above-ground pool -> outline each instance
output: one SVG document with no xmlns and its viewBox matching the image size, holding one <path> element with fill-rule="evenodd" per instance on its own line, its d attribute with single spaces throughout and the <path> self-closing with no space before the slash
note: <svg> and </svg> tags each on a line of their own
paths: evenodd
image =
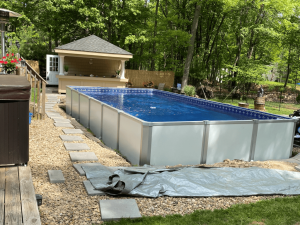
<svg viewBox="0 0 300 225">
<path fill-rule="evenodd" d="M 289 118 L 258 111 L 205 100 L 153 89 L 142 89 L 87 87 L 72 87 L 67 87 L 66 111 L 89 129 L 108 146 L 119 151 L 133 164 L 141 165 L 145 164 L 156 165 L 193 165 L 203 163 L 210 164 L 223 161 L 225 159 L 259 160 L 280 159 L 289 158 L 292 152 L 295 120 Z"/>
</svg>

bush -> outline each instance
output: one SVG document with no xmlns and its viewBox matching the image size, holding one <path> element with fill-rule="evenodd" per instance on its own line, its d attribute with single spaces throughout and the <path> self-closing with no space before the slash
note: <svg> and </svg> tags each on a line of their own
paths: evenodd
<svg viewBox="0 0 300 225">
<path fill-rule="evenodd" d="M 297 103 L 300 103 L 300 93 L 296 98 Z"/>
<path fill-rule="evenodd" d="M 173 91 L 169 88 L 164 88 L 164 91 L 172 92 Z"/>
<path fill-rule="evenodd" d="M 188 85 L 184 87 L 184 93 L 188 96 L 194 96 L 196 92 L 195 87 L 190 85 Z"/>
<path fill-rule="evenodd" d="M 286 90 L 286 88 L 284 87 L 282 87 L 278 90 L 281 92 L 285 92 Z"/>
<path fill-rule="evenodd" d="M 275 86 L 271 85 L 268 86 L 268 91 L 271 92 L 275 90 Z"/>
<path fill-rule="evenodd" d="M 291 89 L 292 94 L 293 93 L 297 93 L 297 91 L 296 87 L 292 86 Z"/>
</svg>

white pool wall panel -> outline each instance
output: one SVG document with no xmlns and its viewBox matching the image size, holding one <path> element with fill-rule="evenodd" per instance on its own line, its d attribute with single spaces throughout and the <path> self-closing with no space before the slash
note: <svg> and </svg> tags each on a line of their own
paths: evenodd
<svg viewBox="0 0 300 225">
<path fill-rule="evenodd" d="M 280 122 L 282 121 L 274 122 L 268 122 L 264 121 L 258 123 L 257 135 L 255 147 L 254 160 L 257 161 L 257 160 L 262 161 L 272 159 L 276 160 L 279 159 L 286 159 L 290 157 L 292 148 L 291 141 L 293 144 L 294 126 L 294 122 Z"/>
<path fill-rule="evenodd" d="M 228 122 L 223 124 L 217 123 L 219 122 L 214 123 L 212 122 L 206 126 L 209 126 L 208 139 L 207 153 L 206 160 L 206 164 L 213 164 L 218 162 L 222 162 L 225 159 L 231 159 L 229 160 L 237 159 L 241 159 L 245 161 L 249 161 L 251 146 L 252 135 L 253 129 L 253 122 L 249 120 L 249 123 L 245 123 L 239 122 L 236 124 L 231 124 Z M 231 123 L 237 122 L 236 121 L 232 121 Z"/>
<path fill-rule="evenodd" d="M 143 125 L 140 120 L 138 120 L 125 113 L 120 113 L 120 118 L 119 116 L 120 121 L 119 126 L 119 149 L 120 153 L 124 156 L 134 165 L 140 165 L 140 155 L 141 149 L 142 133 L 142 129 Z"/>
<path fill-rule="evenodd" d="M 71 98 L 72 91 L 68 86 L 66 89 L 66 113 L 69 115 L 71 115 L 71 104 L 72 96 Z"/>
<path fill-rule="evenodd" d="M 97 138 L 101 139 L 102 133 L 101 135 L 102 117 L 102 103 L 98 101 L 95 99 L 91 98 L 90 101 L 90 129 L 94 134 Z"/>
<path fill-rule="evenodd" d="M 105 145 L 106 145 L 115 150 L 118 149 L 118 144 L 119 120 L 119 110 L 116 109 L 108 105 L 104 104 L 102 108 L 103 117 L 102 130 L 102 139 Z"/>
<path fill-rule="evenodd" d="M 72 90 L 72 99 L 71 108 L 72 106 L 71 112 L 72 117 L 73 117 L 78 121 L 79 121 L 79 117 L 80 115 L 79 110 L 80 106 L 80 102 L 79 102 L 80 100 L 78 91 Z"/>
<path fill-rule="evenodd" d="M 154 126 L 152 128 L 151 153 L 150 162 L 151 165 L 169 165 L 171 166 L 180 164 L 183 165 L 191 165 L 200 164 L 201 158 L 201 154 L 203 139 L 204 125 L 181 125 L 179 125 Z"/>
<path fill-rule="evenodd" d="M 89 124 L 90 108 L 89 104 L 90 102 L 89 97 L 83 94 L 80 94 L 80 107 L 79 111 L 80 117 L 79 115 L 80 121 L 79 121 L 84 127 L 89 128 Z"/>
</svg>

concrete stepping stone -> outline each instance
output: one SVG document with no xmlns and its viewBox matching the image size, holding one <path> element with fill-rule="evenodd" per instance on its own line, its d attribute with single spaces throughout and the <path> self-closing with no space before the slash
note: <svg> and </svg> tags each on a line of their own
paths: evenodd
<svg viewBox="0 0 300 225">
<path fill-rule="evenodd" d="M 63 132 L 66 134 L 83 134 L 83 131 L 80 129 L 63 129 Z"/>
<path fill-rule="evenodd" d="M 64 119 L 58 118 L 54 118 L 52 119 L 56 122 L 66 122 L 70 123 L 71 121 L 69 119 L 65 119 L 64 117 Z"/>
<path fill-rule="evenodd" d="M 71 151 L 89 150 L 90 150 L 89 146 L 87 144 L 83 143 L 64 143 L 64 145 L 66 149 L 66 150 Z"/>
<path fill-rule="evenodd" d="M 68 123 L 55 123 L 53 124 L 57 127 L 63 127 L 74 128 L 72 124 Z"/>
<path fill-rule="evenodd" d="M 97 196 L 95 195 L 101 196 L 106 195 L 105 193 L 99 190 L 96 190 L 93 186 L 89 180 L 84 180 L 86 181 L 83 181 L 84 186 L 89 197 L 90 196 Z"/>
<path fill-rule="evenodd" d="M 76 136 L 64 135 L 60 135 L 60 137 L 62 140 L 63 141 L 83 141 L 83 140 L 80 136 Z"/>
<path fill-rule="evenodd" d="M 77 173 L 81 176 L 85 176 L 86 174 L 84 170 L 83 171 L 82 166 L 86 166 L 87 167 L 92 166 L 90 167 L 95 166 L 99 166 L 100 164 L 100 166 L 103 164 L 99 163 L 79 163 L 77 164 L 73 164 L 73 166 Z"/>
<path fill-rule="evenodd" d="M 300 166 L 298 165 L 299 166 L 295 166 L 295 169 L 300 172 Z"/>
<path fill-rule="evenodd" d="M 61 170 L 48 170 L 48 174 L 50 181 L 50 183 L 64 183 L 65 181 L 65 179 Z"/>
<path fill-rule="evenodd" d="M 79 161 L 98 161 L 98 159 L 94 152 L 70 152 L 69 154 L 72 162 Z"/>
<path fill-rule="evenodd" d="M 101 214 L 101 217 L 103 221 L 112 220 L 118 220 L 124 218 L 130 218 L 132 219 L 137 218 L 141 218 L 141 215 L 135 199 L 115 199 L 113 200 L 100 200 L 99 202 Z"/>
</svg>

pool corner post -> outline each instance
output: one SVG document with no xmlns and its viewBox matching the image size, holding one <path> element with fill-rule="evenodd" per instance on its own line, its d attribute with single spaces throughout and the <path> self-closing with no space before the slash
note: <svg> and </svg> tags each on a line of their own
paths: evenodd
<svg viewBox="0 0 300 225">
<path fill-rule="evenodd" d="M 294 138 L 295 134 L 294 136 L 293 134 L 291 144 L 290 157 L 292 157 L 293 148 L 294 144 Z M 298 119 L 296 118 L 292 118 L 292 119 L 294 122 L 293 131 L 295 131 Z"/>
<path fill-rule="evenodd" d="M 255 119 L 251 120 L 253 121 L 253 127 L 251 139 L 250 152 L 249 157 L 249 161 L 254 160 L 255 151 L 256 147 L 256 142 L 257 138 L 258 128 L 259 120 Z"/>
<path fill-rule="evenodd" d="M 204 122 L 204 126 L 202 147 L 201 151 L 201 155 L 200 164 L 206 164 L 207 158 L 208 145 L 209 135 L 210 125 L 210 121 L 206 120 L 202 121 Z"/>
<path fill-rule="evenodd" d="M 120 140 L 119 141 L 120 137 L 120 114 L 125 112 L 122 110 L 118 110 L 118 118 L 117 133 L 117 148 L 115 149 L 119 150 L 119 146 Z"/>
<path fill-rule="evenodd" d="M 153 123 L 151 122 L 143 122 L 145 121 L 141 122 L 141 129 L 142 129 L 141 133 L 141 137 L 140 154 L 139 165 L 142 165 L 140 166 L 147 164 L 147 165 L 151 165 L 151 151 L 152 135 L 152 131 Z"/>
</svg>

